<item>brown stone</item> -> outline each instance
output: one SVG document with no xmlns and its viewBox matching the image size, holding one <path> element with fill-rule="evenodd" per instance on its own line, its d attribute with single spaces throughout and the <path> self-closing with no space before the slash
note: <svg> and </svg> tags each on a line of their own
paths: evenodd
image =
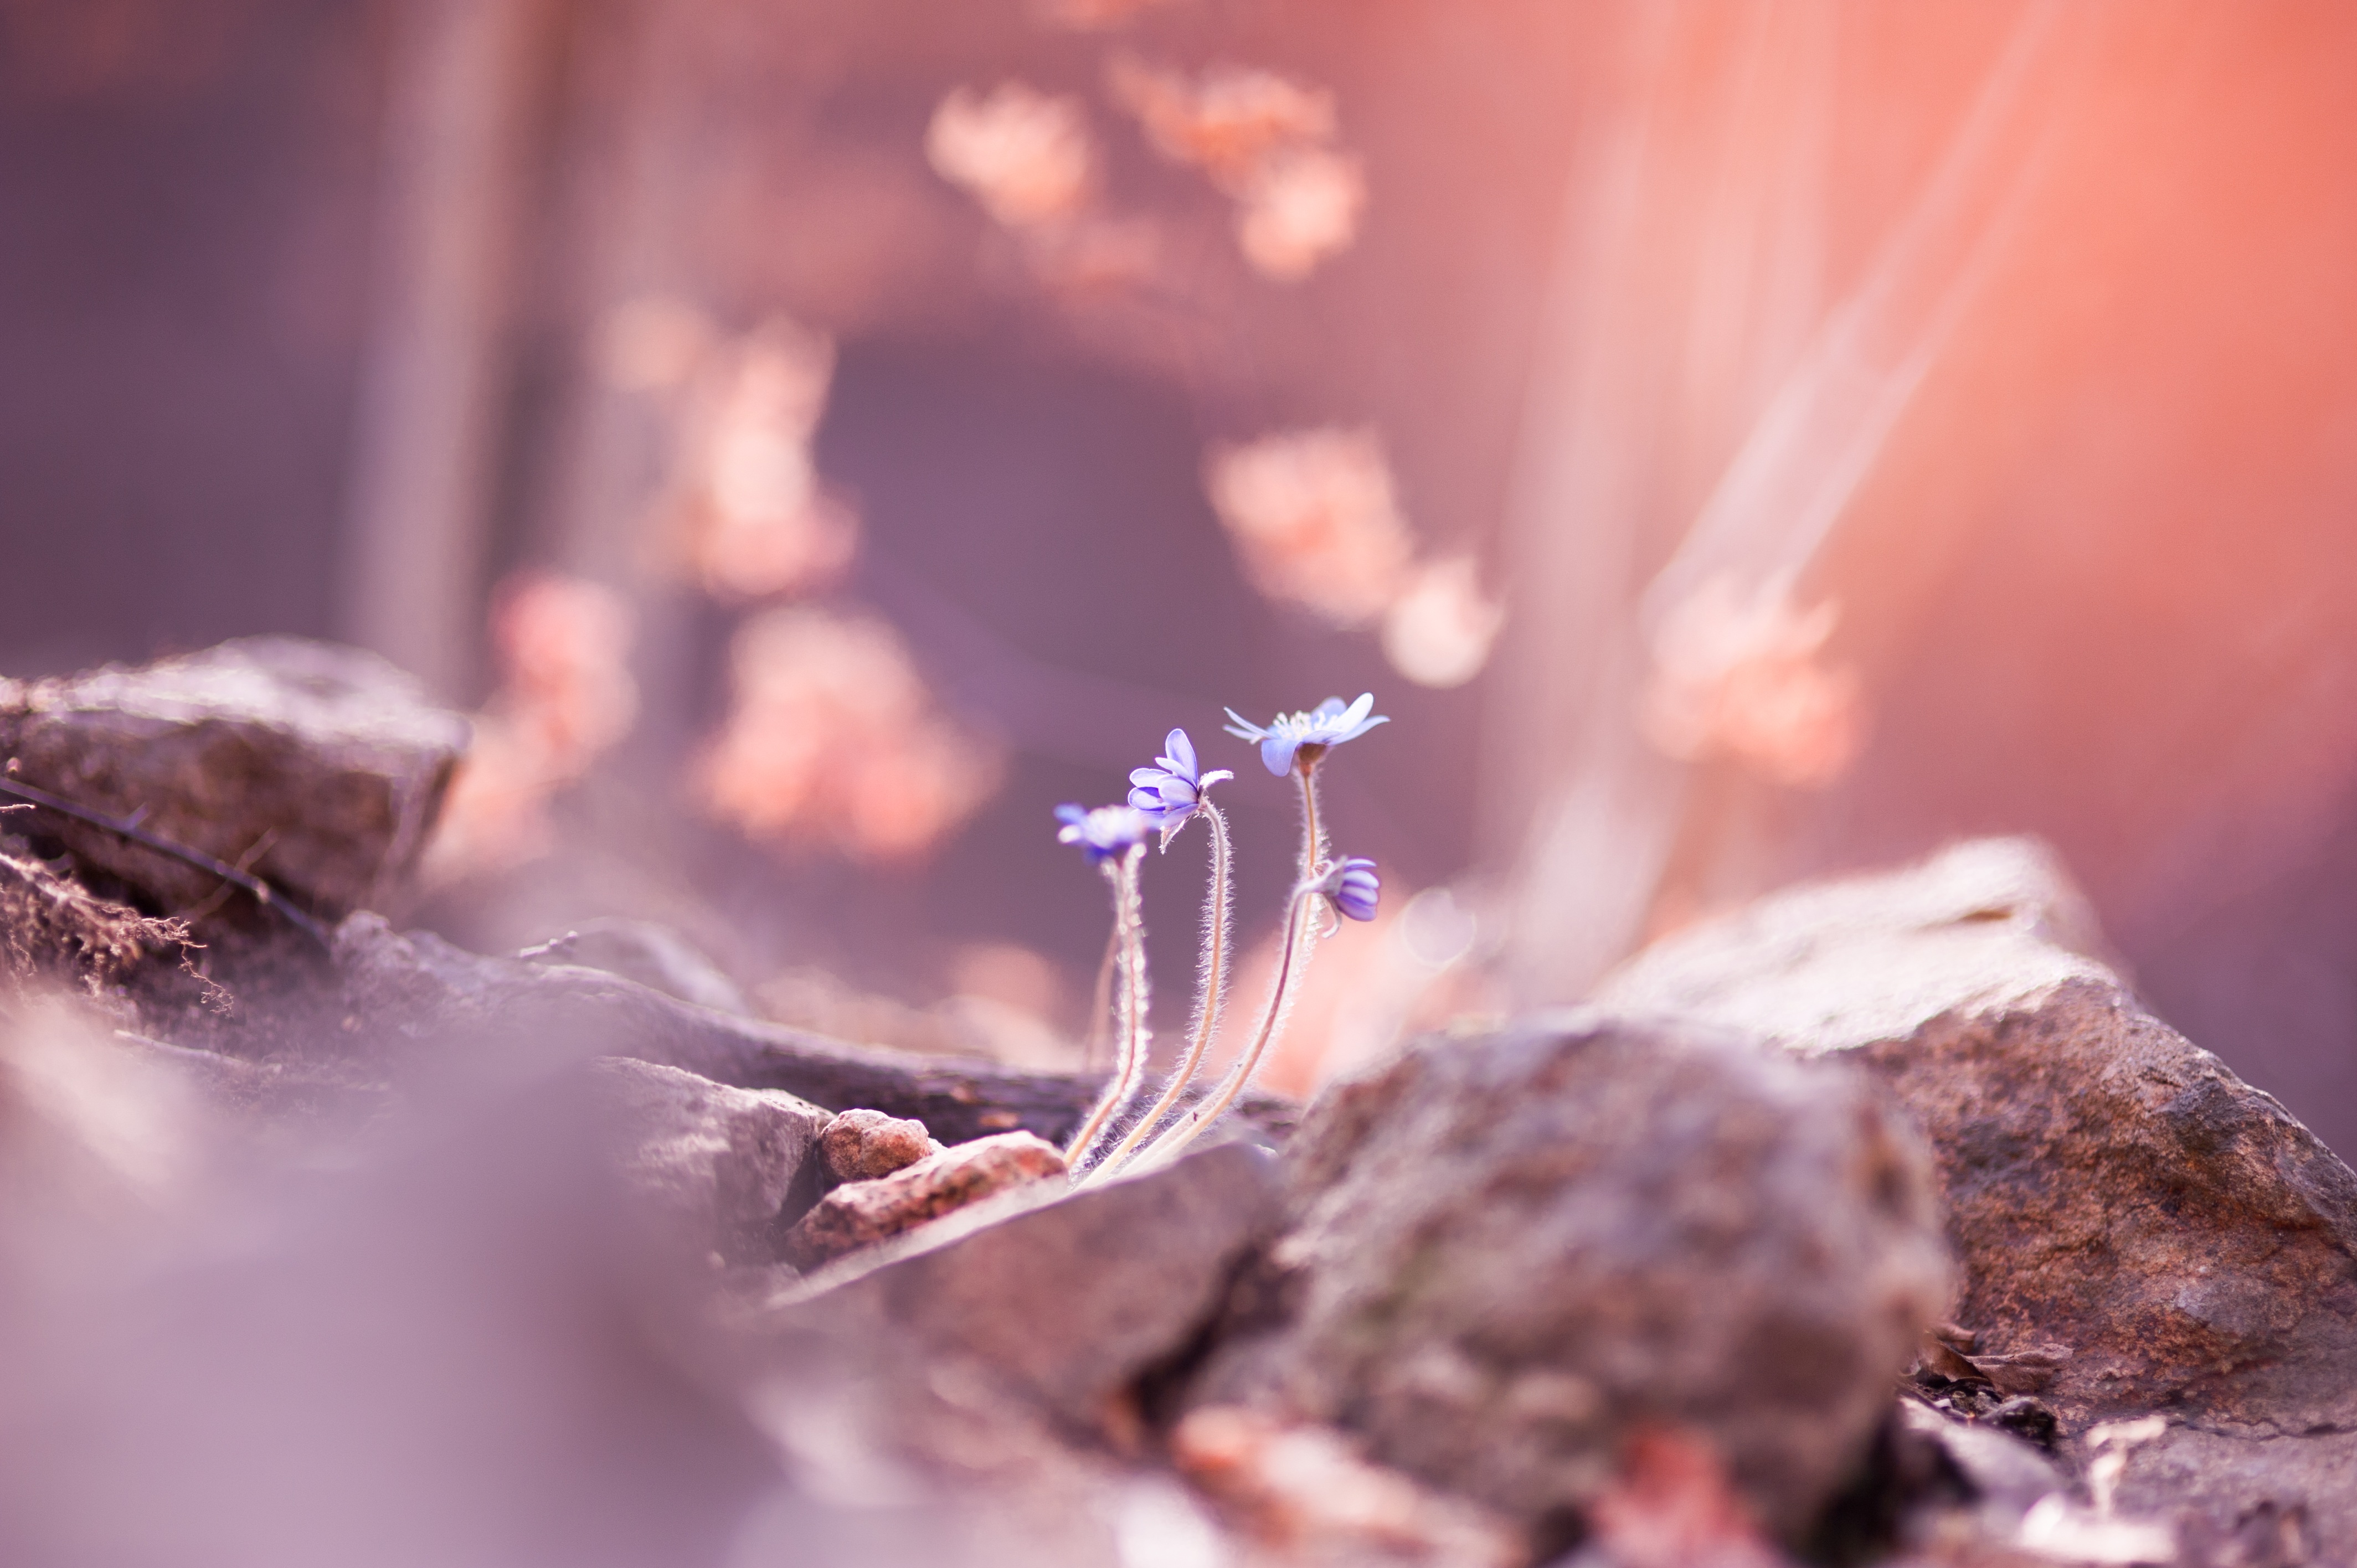
<svg viewBox="0 0 2357 1568">
<path fill-rule="evenodd" d="M 2205 1529 L 2231 1533 L 2255 1507 L 2303 1511 L 2330 1541 L 2357 1538 L 2357 1177 L 2282 1107 L 2150 1014 L 2105 963 L 2082 901 L 2049 854 L 2022 840 L 1964 843 L 1904 871 L 1792 889 L 1656 944 L 1604 983 L 1598 999 L 1612 1008 L 1674 1011 L 1764 1034 L 1803 1056 L 1848 1059 L 1870 1068 L 1906 1109 L 1932 1146 L 1964 1287 L 1953 1315 L 1978 1333 L 1972 1364 L 2001 1388 L 2045 1378 L 2039 1393 L 2072 1434 L 2109 1418 L 2168 1411 L 2169 1433 L 2130 1454 L 2119 1494 L 2123 1507 L 2192 1511 Z"/>
<path fill-rule="evenodd" d="M 2061 943 L 2052 909 L 2077 902 L 2063 882 L 2000 875 L 2001 847 L 1974 843 L 1899 874 L 1793 890 L 1649 949 L 1601 987 L 1604 1005 L 1674 1011 L 1758 1031 L 1804 1055 L 1842 1057 L 1871 1066 L 1898 1094 L 1932 1146 L 1965 1279 L 1955 1316 L 1977 1331 L 1982 1359 L 2066 1347 L 2045 1397 L 2076 1421 L 2184 1402 L 2215 1417 L 2301 1427 L 2357 1419 L 2357 1178 L 2274 1101 L 2145 1011 L 2109 968 Z M 2014 847 L 2013 870 L 2031 864 L 2031 851 Z"/>
<path fill-rule="evenodd" d="M 811 1269 L 1010 1188 L 1063 1174 L 1066 1162 L 1055 1146 L 1028 1133 L 1015 1131 L 952 1145 L 879 1179 L 849 1182 L 831 1191 L 802 1219 L 787 1239 L 786 1258 L 799 1268 Z"/>
<path fill-rule="evenodd" d="M 127 819 L 174 843 L 248 869 L 309 908 L 330 917 L 385 902 L 413 868 L 468 736 L 464 719 L 431 705 L 414 682 L 382 660 L 358 650 L 287 638 L 250 638 L 137 669 L 113 666 L 65 679 L 0 684 L 0 757 L 13 759 L 16 778 L 81 807 Z M 85 865 L 121 879 L 168 912 L 200 904 L 220 890 L 220 878 L 106 830 L 45 810 L 27 815 Z M 242 895 L 223 908 L 248 919 L 255 916 Z"/>
<path fill-rule="evenodd" d="M 892 1117 L 873 1109 L 852 1109 L 842 1112 L 829 1122 L 821 1136 L 821 1146 L 830 1173 L 836 1182 L 867 1181 L 886 1176 L 942 1151 L 944 1146 L 932 1140 L 922 1122 Z"/>
</svg>

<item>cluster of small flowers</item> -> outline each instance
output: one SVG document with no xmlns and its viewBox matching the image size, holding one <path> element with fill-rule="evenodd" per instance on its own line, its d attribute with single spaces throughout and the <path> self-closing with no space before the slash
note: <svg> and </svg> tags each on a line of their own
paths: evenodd
<svg viewBox="0 0 2357 1568">
<path fill-rule="evenodd" d="M 1208 796 L 1212 786 L 1235 777 L 1229 769 L 1203 770 L 1186 731 L 1173 728 L 1152 765 L 1133 770 L 1126 802 L 1089 809 L 1071 803 L 1058 808 L 1059 841 L 1077 846 L 1114 886 L 1114 924 L 1105 982 L 1117 969 L 1123 980 L 1115 1003 L 1119 1047 L 1114 1078 L 1070 1145 L 1071 1165 L 1082 1183 L 1104 1177 L 1128 1164 L 1171 1158 L 1223 1113 L 1249 1081 L 1279 1031 L 1320 932 L 1313 912 L 1321 907 L 1353 920 L 1371 921 L 1376 915 L 1381 883 L 1373 860 L 1328 854 L 1316 789 L 1318 768 L 1331 750 L 1384 723 L 1369 693 L 1350 704 L 1332 697 L 1309 711 L 1278 714 L 1268 725 L 1254 725 L 1229 709 L 1227 733 L 1257 745 L 1264 766 L 1272 776 L 1295 778 L 1302 795 L 1304 832 L 1300 875 L 1287 900 L 1276 978 L 1251 1041 L 1220 1085 L 1182 1112 L 1179 1103 L 1202 1064 L 1222 1012 L 1231 936 L 1228 891 L 1232 869 L 1226 822 Z M 1136 872 L 1148 839 L 1158 834 L 1163 848 L 1187 822 L 1201 817 L 1209 826 L 1213 854 L 1197 1002 L 1189 1047 L 1156 1103 L 1107 1150 L 1144 1085 L 1147 1049 L 1144 934 Z"/>
</svg>

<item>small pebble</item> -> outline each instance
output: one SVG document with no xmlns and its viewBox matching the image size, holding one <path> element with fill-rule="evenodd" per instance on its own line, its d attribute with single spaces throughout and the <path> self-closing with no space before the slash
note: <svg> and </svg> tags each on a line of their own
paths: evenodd
<svg viewBox="0 0 2357 1568">
<path fill-rule="evenodd" d="M 821 1131 L 821 1148 L 830 1172 L 839 1183 L 875 1179 L 905 1168 L 938 1151 L 942 1146 L 932 1140 L 921 1121 L 894 1118 L 873 1109 L 853 1109 L 841 1112 Z"/>
<path fill-rule="evenodd" d="M 988 1136 L 938 1151 L 921 1161 L 880 1178 L 844 1183 L 823 1197 L 786 1237 L 785 1256 L 797 1268 L 810 1269 L 1005 1190 L 1065 1173 L 1061 1152 L 1031 1133 L 1020 1131 Z"/>
</svg>

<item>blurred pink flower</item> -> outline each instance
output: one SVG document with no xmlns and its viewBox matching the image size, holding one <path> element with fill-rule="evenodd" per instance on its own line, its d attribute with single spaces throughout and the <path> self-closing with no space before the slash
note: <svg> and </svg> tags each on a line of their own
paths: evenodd
<svg viewBox="0 0 2357 1568">
<path fill-rule="evenodd" d="M 1282 152 L 1264 163 L 1244 191 L 1238 219 L 1238 241 L 1248 262 L 1265 275 L 1281 281 L 1297 281 L 1353 242 L 1365 197 L 1364 177 L 1356 158 L 1323 147 L 1299 147 Z"/>
<path fill-rule="evenodd" d="M 1337 127 L 1333 94 L 1263 69 L 1217 66 L 1190 81 L 1184 74 L 1121 57 L 1110 68 L 1110 88 L 1118 101 L 1138 118 L 1151 145 L 1167 158 L 1201 169 L 1215 188 L 1238 200 L 1238 242 L 1248 263 L 1266 276 L 1282 281 L 1298 281 L 1353 242 L 1366 195 L 1363 176 L 1357 159 L 1330 146 Z"/>
<path fill-rule="evenodd" d="M 1097 154 L 1082 103 L 1075 98 L 1049 95 L 1011 80 L 984 97 L 962 86 L 943 97 L 931 120 L 926 141 L 927 157 L 937 174 L 971 193 L 997 222 L 1010 229 L 1026 230 L 1059 224 L 1076 217 L 1087 204 L 1096 186 Z"/>
<path fill-rule="evenodd" d="M 1462 685 L 1483 669 L 1505 618 L 1501 607 L 1481 596 L 1476 563 L 1467 556 L 1430 562 L 1415 569 L 1385 614 L 1383 630 L 1383 649 L 1393 668 L 1419 685 L 1443 689 Z"/>
<path fill-rule="evenodd" d="M 1413 553 L 1412 539 L 1395 501 L 1393 480 L 1378 438 L 1372 431 L 1349 431 L 1331 427 L 1270 435 L 1244 445 L 1212 448 L 1206 463 L 1206 487 L 1215 510 L 1236 543 L 1248 577 L 1263 594 L 1303 606 L 1339 626 L 1359 625 L 1385 609 L 1404 582 Z"/>
<path fill-rule="evenodd" d="M 525 575 L 511 579 L 495 594 L 490 633 L 501 684 L 474 722 L 473 738 L 450 789 L 424 862 L 424 879 L 432 886 L 520 864 L 547 851 L 553 836 L 546 808 L 554 793 L 580 778 L 596 757 L 627 733 L 636 716 L 638 693 L 626 664 L 633 632 L 631 609 L 618 593 L 595 583 L 552 575 Z"/>
<path fill-rule="evenodd" d="M 810 446 L 824 407 L 834 360 L 831 339 L 776 317 L 711 360 L 694 389 L 681 430 L 672 506 L 687 559 L 707 589 L 719 596 L 747 598 L 823 586 L 840 575 L 856 551 L 857 520 L 841 501 L 822 490 Z"/>
<path fill-rule="evenodd" d="M 1255 67 L 1216 66 L 1192 82 L 1182 73 L 1120 56 L 1109 67 L 1109 86 L 1117 101 L 1137 117 L 1150 144 L 1168 159 L 1201 169 L 1220 189 L 1234 197 L 1243 195 L 1270 157 L 1298 144 L 1328 141 L 1335 132 L 1335 109 L 1331 93 Z"/>
<path fill-rule="evenodd" d="M 491 631 L 504 682 L 490 707 L 529 735 L 554 770 L 576 778 L 593 757 L 625 735 L 637 715 L 637 692 L 626 663 L 634 631 L 632 609 L 618 592 L 597 583 L 556 575 L 525 575 L 510 580 L 497 594 Z"/>
<path fill-rule="evenodd" d="M 1821 657 L 1840 614 L 1833 600 L 1803 612 L 1792 600 L 1789 585 L 1771 581 L 1747 594 L 1731 577 L 1719 576 L 1706 583 L 1668 613 L 1654 640 L 1653 671 L 1642 699 L 1641 727 L 1664 754 L 1685 761 L 1727 757 L 1781 784 L 1821 787 L 1846 772 L 1863 743 L 1864 710 L 1861 684 L 1854 670 L 1826 667 Z"/>
<path fill-rule="evenodd" d="M 961 731 L 941 714 L 895 631 L 874 618 L 802 607 L 766 613 L 742 627 L 733 645 L 734 703 L 727 721 L 700 766 L 701 792 L 711 812 L 753 837 L 780 843 L 824 843 L 862 860 L 898 860 L 923 854 L 987 798 L 996 787 L 1001 767 L 996 750 Z"/>
</svg>

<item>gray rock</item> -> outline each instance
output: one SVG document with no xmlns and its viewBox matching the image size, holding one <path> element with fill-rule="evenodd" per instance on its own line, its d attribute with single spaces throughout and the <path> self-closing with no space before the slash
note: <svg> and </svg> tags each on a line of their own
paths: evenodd
<svg viewBox="0 0 2357 1568">
<path fill-rule="evenodd" d="M 1480 1037 L 1429 1037 L 1366 1076 L 1337 1085 L 1311 1107 L 1291 1154 L 1290 1227 L 1274 1249 L 1262 1329 L 1238 1333 L 1197 1386 L 1200 1402 L 1256 1402 L 1363 1434 L 1372 1458 L 1483 1502 L 1528 1525 L 1597 1497 L 1631 1434 L 1648 1428 L 1683 1428 L 1710 1444 L 1757 1517 L 1781 1530 L 1797 1530 L 1847 1476 L 1888 1408 L 1890 1383 L 1946 1296 L 1947 1267 L 1923 1157 L 1859 1076 L 1795 1060 L 1715 1029 L 1573 1011 Z"/>
<path fill-rule="evenodd" d="M 2115 1495 L 2122 1514 L 2174 1520 L 2188 1563 L 2195 1568 L 2347 1568 L 2357 1562 L 2357 1433 L 2326 1431 L 2266 1438 L 2173 1423 L 2160 1437 L 2130 1449 Z"/>
<path fill-rule="evenodd" d="M 523 950 L 518 957 L 534 963 L 583 966 L 619 975 L 690 1004 L 723 1013 L 749 1017 L 754 1015 L 741 990 L 715 963 L 677 931 L 655 922 L 619 918 L 594 919 L 561 937 Z"/>
<path fill-rule="evenodd" d="M 2193 1509 L 2207 1530 L 2232 1532 L 2250 1509 L 2306 1509 L 2327 1541 L 2357 1541 L 2357 1177 L 2278 1104 L 2146 1011 L 2109 967 L 2069 881 L 2038 846 L 2011 841 L 1964 844 L 1902 871 L 1790 891 L 1656 944 L 1606 981 L 1598 996 L 1606 1006 L 1676 1011 L 1767 1034 L 1803 1055 L 1848 1058 L 1873 1070 L 1905 1107 L 1932 1147 L 1964 1285 L 1953 1316 L 1978 1334 L 1980 1350 L 2048 1375 L 2040 1393 L 2070 1429 L 2157 1409 L 2170 1412 L 2170 1435 L 2132 1455 L 2122 1503 Z"/>
<path fill-rule="evenodd" d="M 601 1058 L 587 1069 L 619 1143 L 619 1167 L 628 1188 L 682 1244 L 698 1252 L 709 1251 L 729 1263 L 764 1262 L 775 1259 L 784 1227 L 799 1217 L 788 1209 L 798 1183 L 813 1191 L 804 1174 L 816 1166 L 818 1140 L 830 1113 L 780 1091 L 734 1089 L 676 1069 L 623 1058 Z"/>
<path fill-rule="evenodd" d="M 398 933 L 382 918 L 364 912 L 347 918 L 334 935 L 334 963 L 342 995 L 331 1023 L 344 1021 L 333 1038 L 350 1057 L 363 1063 L 394 1058 L 427 1043 L 470 1037 L 576 1037 L 596 1042 L 596 1052 L 673 1065 L 737 1088 L 777 1088 L 829 1109 L 861 1107 L 922 1122 L 936 1138 L 953 1144 L 1019 1128 L 1059 1144 L 1075 1130 L 1103 1088 L 1101 1074 L 1025 1071 L 993 1063 L 853 1046 L 805 1031 L 694 1006 L 619 975 L 590 968 L 474 954 L 425 932 Z M 1247 1095 L 1238 1114 L 1272 1138 L 1289 1132 L 1296 1110 L 1291 1101 Z"/>
<path fill-rule="evenodd" d="M 781 1321 L 893 1347 L 898 1356 L 920 1358 L 927 1385 L 963 1384 L 977 1391 L 968 1402 L 1035 1412 L 1079 1431 L 1119 1436 L 1138 1427 L 1132 1393 L 1142 1375 L 1178 1356 L 1217 1314 L 1240 1260 L 1274 1227 L 1278 1181 L 1271 1156 L 1248 1145 L 1230 1143 L 1192 1154 L 1169 1166 L 1073 1194 L 1061 1182 L 1040 1183 L 964 1210 L 816 1274 L 781 1305 Z"/>
<path fill-rule="evenodd" d="M 381 659 L 357 650 L 293 639 L 255 637 L 138 669 L 110 667 L 65 679 L 0 684 L 0 754 L 16 760 L 17 779 L 77 804 L 117 817 L 135 817 L 152 833 L 252 871 L 300 903 L 329 917 L 383 903 L 413 868 L 468 736 L 464 719 L 429 704 L 417 683 Z M 83 864 L 117 876 L 170 911 L 198 905 L 218 892 L 218 877 L 102 829 L 44 810 L 38 821 Z M 252 918 L 252 906 L 242 897 L 224 908 Z"/>
</svg>

